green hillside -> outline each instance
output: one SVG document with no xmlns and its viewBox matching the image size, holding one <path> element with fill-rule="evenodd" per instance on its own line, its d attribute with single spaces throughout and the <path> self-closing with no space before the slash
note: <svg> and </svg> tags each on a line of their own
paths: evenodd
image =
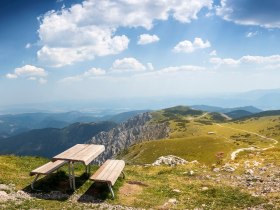
<svg viewBox="0 0 280 210">
<path fill-rule="evenodd" d="M 173 155 L 178 156 L 188 161 L 197 160 L 201 162 L 209 165 L 215 163 L 217 160 L 215 155 L 219 152 L 223 152 L 228 154 L 236 148 L 233 143 L 229 143 L 225 140 L 214 137 L 202 136 L 204 137 L 194 137 L 178 138 L 161 140 L 157 140 L 146 142 L 133 146 L 127 151 L 128 153 L 124 157 L 127 162 L 137 164 L 153 163 L 158 157 L 162 156 Z"/>
<path fill-rule="evenodd" d="M 144 164 L 153 162 L 157 158 L 164 155 L 175 155 L 190 161 L 195 160 L 208 165 L 214 164 L 216 160 L 216 154 L 223 151 L 225 160 L 229 161 L 233 152 L 239 149 L 254 147 L 258 151 L 272 146 L 278 148 L 277 140 L 280 140 L 280 131 L 279 127 L 280 121 L 280 116 L 271 116 L 271 112 L 266 118 L 264 114 L 260 114 L 261 117 L 254 117 L 236 121 L 229 120 L 224 114 L 216 113 L 210 113 L 194 110 L 188 107 L 184 107 L 180 106 L 151 113 L 154 116 L 150 123 L 157 123 L 168 122 L 170 130 L 169 138 L 162 140 L 148 141 L 131 147 L 122 154 L 125 159 L 131 163 Z M 273 113 L 278 114 L 278 112 Z"/>
</svg>

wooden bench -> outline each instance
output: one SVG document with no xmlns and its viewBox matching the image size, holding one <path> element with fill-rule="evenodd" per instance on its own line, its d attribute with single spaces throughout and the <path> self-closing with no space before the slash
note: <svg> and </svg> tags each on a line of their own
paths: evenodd
<svg viewBox="0 0 280 210">
<path fill-rule="evenodd" d="M 69 161 L 58 160 L 57 161 L 51 162 L 49 162 L 37 168 L 30 172 L 30 176 L 36 175 L 36 176 L 31 185 L 31 189 L 34 190 L 34 183 L 36 182 L 40 175 L 47 175 L 55 171 L 61 167 Z"/>
<path fill-rule="evenodd" d="M 112 187 L 115 183 L 121 173 L 123 174 L 123 178 L 125 178 L 125 174 L 124 174 L 123 170 L 125 166 L 125 162 L 122 160 L 107 160 L 89 179 L 95 182 L 100 182 L 107 183 L 108 186 L 113 197 L 114 199 L 114 193 L 112 189 Z"/>
</svg>

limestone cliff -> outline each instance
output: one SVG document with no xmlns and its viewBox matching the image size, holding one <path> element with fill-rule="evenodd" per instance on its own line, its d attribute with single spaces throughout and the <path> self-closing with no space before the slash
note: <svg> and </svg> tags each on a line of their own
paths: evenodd
<svg viewBox="0 0 280 210">
<path fill-rule="evenodd" d="M 154 124 L 148 123 L 152 118 L 151 113 L 143 113 L 136 116 L 123 123 L 107 132 L 101 132 L 88 141 L 87 143 L 100 144 L 105 145 L 105 152 L 98 158 L 98 162 L 102 162 L 107 159 L 112 157 L 117 154 L 121 151 L 127 148 L 132 145 L 140 142 L 165 138 L 167 137 L 169 132 L 169 126 L 165 123 L 158 124 Z"/>
</svg>

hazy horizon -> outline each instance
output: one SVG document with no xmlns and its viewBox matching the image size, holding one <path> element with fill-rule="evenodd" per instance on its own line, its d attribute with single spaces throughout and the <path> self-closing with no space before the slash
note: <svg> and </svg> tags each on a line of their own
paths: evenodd
<svg viewBox="0 0 280 210">
<path fill-rule="evenodd" d="M 232 94 L 262 89 L 279 89 L 280 68 L 280 41 L 279 2 L 272 0 L 267 1 L 255 0 L 238 1 L 228 0 L 150 1 L 108 0 L 104 1 L 90 0 L 72 0 L 24 1 L 16 0 L 12 2 L 5 0 L 0 2 L 0 88 L 1 106 L 28 104 L 49 103 L 59 101 L 91 101 L 115 99 L 154 98 L 194 97 L 228 93 Z"/>
</svg>

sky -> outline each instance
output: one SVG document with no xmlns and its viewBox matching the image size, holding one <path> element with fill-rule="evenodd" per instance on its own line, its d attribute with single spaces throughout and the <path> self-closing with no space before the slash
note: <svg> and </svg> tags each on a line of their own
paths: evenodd
<svg viewBox="0 0 280 210">
<path fill-rule="evenodd" d="M 280 89 L 280 1 L 276 0 L 132 0 L 25 0 L 0 0 L 0 89 L 1 105 L 7 105 L 33 103 L 46 103 L 56 101 L 73 100 L 129 99 L 145 97 L 189 97 L 234 92 L 242 92 L 258 89 Z"/>
</svg>

